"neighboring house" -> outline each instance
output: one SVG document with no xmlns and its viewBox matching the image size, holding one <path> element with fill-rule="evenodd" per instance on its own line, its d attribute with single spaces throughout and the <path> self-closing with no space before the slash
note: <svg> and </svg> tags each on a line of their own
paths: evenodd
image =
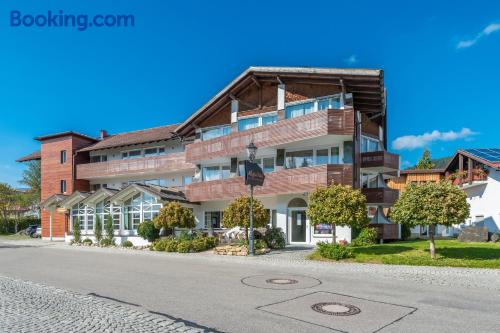
<svg viewBox="0 0 500 333">
<path fill-rule="evenodd" d="M 385 219 L 383 210 L 395 202 L 399 192 L 386 186 L 386 180 L 398 174 L 400 156 L 387 152 L 386 103 L 382 70 L 278 67 L 250 67 L 181 124 L 172 125 L 108 136 L 104 130 L 97 139 L 73 131 L 38 137 L 41 144 L 43 238 L 70 239 L 73 218 L 78 217 L 83 237 L 92 236 L 96 217 L 112 216 L 118 243 L 128 238 L 135 244 L 145 243 L 137 235 L 137 226 L 142 222 L 153 218 L 165 202 L 178 201 L 193 210 L 198 228 L 222 230 L 222 212 L 233 199 L 249 193 L 243 179 L 246 146 L 252 141 L 258 148 L 256 159 L 266 174 L 264 186 L 255 189 L 255 194 L 270 212 L 270 225 L 280 227 L 286 233 L 288 244 L 311 244 L 331 238 L 332 228 L 327 225 L 312 227 L 306 214 L 309 193 L 317 187 L 337 183 L 361 188 L 368 201 L 370 215 L 385 239 L 398 238 L 399 228 Z M 351 242 L 351 229 L 337 228 L 337 237 Z"/>
<path fill-rule="evenodd" d="M 388 180 L 387 184 L 390 188 L 397 189 L 403 192 L 408 184 L 415 183 L 435 182 L 446 179 L 461 187 L 467 194 L 470 207 L 470 216 L 464 225 L 478 225 L 488 227 L 490 232 L 500 232 L 500 149 L 459 149 L 442 169 L 421 170 L 415 169 L 404 170 L 400 171 L 400 177 Z M 443 227 L 439 226 L 436 234 L 447 237 L 456 235 L 463 226 L 449 227 Z M 427 236 L 428 229 L 424 226 L 412 228 L 413 237 Z"/>
</svg>

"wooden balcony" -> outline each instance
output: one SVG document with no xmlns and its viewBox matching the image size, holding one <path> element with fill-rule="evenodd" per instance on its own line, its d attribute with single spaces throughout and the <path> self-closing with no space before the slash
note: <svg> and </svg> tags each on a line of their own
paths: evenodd
<svg viewBox="0 0 500 333">
<path fill-rule="evenodd" d="M 362 193 L 366 196 L 367 200 L 367 204 L 373 205 L 392 206 L 399 197 L 399 191 L 394 189 L 386 188 L 363 188 Z"/>
<path fill-rule="evenodd" d="M 291 169 L 284 169 L 266 174 L 264 186 L 254 188 L 254 192 L 255 196 L 270 196 L 282 194 L 288 194 L 309 192 L 320 186 L 327 186 L 333 182 L 352 185 L 352 165 L 325 165 Z M 195 202 L 218 200 L 231 200 L 242 195 L 249 195 L 248 187 L 245 185 L 243 177 L 235 177 L 227 179 L 193 183 L 186 186 L 185 191 L 188 200 Z"/>
<path fill-rule="evenodd" d="M 141 158 L 124 160 L 113 160 L 104 162 L 81 164 L 77 165 L 76 176 L 77 179 L 85 179 L 90 180 L 102 178 L 111 178 L 127 176 L 150 175 L 179 172 L 191 170 L 194 170 L 195 166 L 185 162 L 185 152 L 180 152 L 159 156 L 145 157 Z"/>
<path fill-rule="evenodd" d="M 378 173 L 387 173 L 394 172 L 399 170 L 399 155 L 387 152 L 388 151 L 378 151 L 374 152 L 369 152 L 361 153 L 361 168 L 369 170 Z"/>
<path fill-rule="evenodd" d="M 254 144 L 259 148 L 273 147 L 289 143 L 324 136 L 329 134 L 346 135 L 353 135 L 354 131 L 354 110 L 351 108 L 347 109 L 335 110 L 325 110 L 312 113 L 291 119 L 281 120 L 273 124 L 252 129 L 240 132 L 236 132 L 229 135 L 208 140 L 196 142 L 191 144 L 186 147 L 186 161 L 192 163 L 218 157 L 234 156 L 244 152 L 247 145 L 253 140 Z"/>
</svg>

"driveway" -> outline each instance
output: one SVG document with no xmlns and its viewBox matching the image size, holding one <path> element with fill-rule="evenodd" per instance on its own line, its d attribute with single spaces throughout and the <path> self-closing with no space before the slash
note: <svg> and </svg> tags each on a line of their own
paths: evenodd
<svg viewBox="0 0 500 333">
<path fill-rule="evenodd" d="M 121 313 L 142 313 L 144 317 L 136 314 L 125 317 L 129 328 L 142 321 L 163 322 L 163 328 L 175 323 L 175 329 L 232 332 L 498 332 L 500 325 L 500 271 L 446 268 L 317 263 L 303 259 L 309 250 L 283 251 L 266 256 L 251 258 L 222 257 L 207 253 L 186 255 L 115 249 L 81 248 L 39 241 L 0 241 L 0 274 L 2 283 L 13 284 L 6 290 L 28 289 L 34 292 L 63 295 L 62 299 L 71 299 L 71 309 L 89 309 L 89 303 L 96 302 L 104 307 L 115 307 Z M 9 310 L 10 316 L 15 316 L 16 310 L 6 301 L 0 303 L 2 314 Z M 17 308 L 18 312 L 30 298 L 29 294 Z M 109 330 L 126 331 L 122 326 L 115 326 Z M 0 288 L 1 299 L 5 299 L 7 293 Z M 95 313 L 87 310 L 90 323 Z M 73 317 L 81 321 L 87 316 Z M 26 319 L 19 314 L 19 321 Z"/>
</svg>

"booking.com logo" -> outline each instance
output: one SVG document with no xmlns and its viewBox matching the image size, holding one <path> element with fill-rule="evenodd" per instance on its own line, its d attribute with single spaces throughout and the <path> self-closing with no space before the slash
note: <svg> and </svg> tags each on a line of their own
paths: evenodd
<svg viewBox="0 0 500 333">
<path fill-rule="evenodd" d="M 84 14 L 80 14 L 76 15 L 72 14 L 65 14 L 61 9 L 57 13 L 49 10 L 46 14 L 38 14 L 34 15 L 28 14 L 23 14 L 18 10 L 11 10 L 10 15 L 10 27 L 18 27 L 22 26 L 26 27 L 30 27 L 34 26 L 39 27 L 73 27 L 80 31 L 83 31 L 91 27 L 135 27 L 135 19 L 134 15 L 126 14 L 128 15 L 99 14 L 91 16 Z"/>
</svg>

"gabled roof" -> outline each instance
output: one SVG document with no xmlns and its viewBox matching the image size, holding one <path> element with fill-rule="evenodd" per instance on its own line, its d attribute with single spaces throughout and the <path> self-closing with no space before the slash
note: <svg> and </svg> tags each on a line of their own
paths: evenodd
<svg viewBox="0 0 500 333">
<path fill-rule="evenodd" d="M 35 140 L 42 141 L 49 139 L 60 137 L 69 136 L 75 136 L 87 139 L 94 142 L 99 141 L 96 138 L 88 136 L 87 135 L 72 131 L 63 131 L 65 132 L 54 133 L 56 134 L 51 134 L 43 136 L 36 137 Z"/>
<path fill-rule="evenodd" d="M 118 192 L 116 194 L 109 198 L 110 201 L 115 202 L 121 202 L 127 199 L 132 195 L 138 193 L 147 193 L 161 201 L 176 201 L 184 203 L 190 203 L 186 198 L 183 192 L 177 189 L 173 188 L 154 185 L 135 184 L 131 184 L 126 187 Z"/>
<path fill-rule="evenodd" d="M 68 196 L 63 194 L 55 194 L 42 201 L 39 205 L 40 207 L 44 209 L 47 209 L 52 207 L 56 207 Z"/>
<path fill-rule="evenodd" d="M 90 151 L 134 145 L 161 141 L 170 139 L 173 137 L 173 133 L 178 124 L 171 125 L 167 125 L 158 127 L 111 135 L 102 139 L 102 140 L 93 145 L 80 149 L 79 152 Z"/>
<path fill-rule="evenodd" d="M 107 188 L 100 188 L 100 189 L 91 194 L 81 201 L 82 204 L 89 205 L 93 205 L 106 199 L 113 196 L 114 195 L 119 192 L 119 190 Z"/>
<path fill-rule="evenodd" d="M 90 193 L 86 192 L 74 191 L 71 195 L 67 196 L 64 200 L 59 203 L 59 206 L 69 209 L 76 204 L 77 204 L 84 199 L 90 195 Z"/>
<path fill-rule="evenodd" d="M 229 94 L 237 94 L 242 88 L 247 86 L 252 83 L 255 79 L 274 79 L 277 83 L 281 81 L 286 84 L 289 79 L 321 79 L 340 82 L 341 79 L 348 91 L 356 90 L 354 96 L 355 108 L 360 111 L 380 112 L 384 112 L 385 104 L 385 94 L 383 80 L 383 71 L 378 69 L 353 69 L 331 68 L 305 67 L 265 67 L 257 66 L 255 67 L 250 67 L 242 73 L 225 87 L 204 105 L 195 112 L 185 121 L 177 127 L 175 131 L 181 135 L 187 134 L 186 128 L 194 123 L 206 112 L 211 108 L 217 106 L 222 101 L 229 98 Z"/>
<path fill-rule="evenodd" d="M 41 158 L 41 153 L 40 151 L 36 151 L 28 155 L 22 157 L 16 160 L 16 162 L 25 162 L 35 160 L 40 160 Z"/>
<path fill-rule="evenodd" d="M 472 148 L 470 149 L 459 149 L 446 165 L 445 170 L 448 170 L 453 163 L 458 157 L 459 154 L 466 156 L 478 162 L 488 166 L 495 169 L 500 170 L 500 160 L 499 158 L 500 148 L 487 148 L 489 149 L 481 148 Z"/>
</svg>

